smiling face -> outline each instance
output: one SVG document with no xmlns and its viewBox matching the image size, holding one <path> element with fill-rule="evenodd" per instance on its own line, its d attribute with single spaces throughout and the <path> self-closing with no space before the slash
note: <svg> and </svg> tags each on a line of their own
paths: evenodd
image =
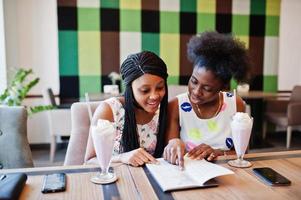
<svg viewBox="0 0 301 200">
<path fill-rule="evenodd" d="M 149 74 L 146 73 L 138 78 L 132 82 L 132 88 L 134 96 L 134 97 L 137 102 L 146 112 L 151 113 L 155 113 L 157 110 L 164 96 L 166 91 L 165 88 L 165 83 L 164 79 L 158 76 Z"/>
<path fill-rule="evenodd" d="M 218 78 L 215 75 L 211 70 L 206 70 L 205 67 L 194 67 L 194 69 L 189 81 L 188 85 L 189 97 L 191 102 L 195 104 L 204 104 L 209 103 L 217 99 L 218 97 L 219 91 L 223 89 L 224 85 L 222 81 Z"/>
</svg>

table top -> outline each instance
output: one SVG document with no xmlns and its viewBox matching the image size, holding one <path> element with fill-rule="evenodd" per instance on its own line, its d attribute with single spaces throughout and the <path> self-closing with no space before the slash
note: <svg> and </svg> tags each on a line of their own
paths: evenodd
<svg viewBox="0 0 301 200">
<path fill-rule="evenodd" d="M 260 91 L 248 91 L 250 92 L 242 93 L 238 93 L 239 96 L 244 99 L 274 99 L 276 98 L 282 100 L 288 100 L 290 96 L 291 93 L 289 92 L 282 92 L 276 93 Z"/>
<path fill-rule="evenodd" d="M 289 99 L 291 93 L 289 92 L 281 92 L 277 93 L 260 91 L 252 90 L 251 91 L 244 93 L 238 93 L 238 95 L 244 99 L 268 99 L 272 98 L 282 99 L 286 100 Z M 121 94 L 116 95 L 103 93 L 88 93 L 90 101 L 101 101 L 109 98 L 112 97 L 120 96 Z M 86 101 L 85 97 L 83 97 L 79 100 L 82 101 Z M 171 89 L 173 89 L 172 87 Z"/>
<path fill-rule="evenodd" d="M 120 94 L 116 94 L 100 93 L 87 93 L 88 95 L 89 101 L 102 101 L 112 97 L 117 97 L 122 95 Z M 79 99 L 81 100 L 79 101 L 83 102 L 87 101 L 86 97 L 83 97 Z"/>
<path fill-rule="evenodd" d="M 145 167 L 133 167 L 122 164 L 115 165 L 114 169 L 118 177 L 117 183 L 105 185 L 95 185 L 89 179 L 96 174 L 99 169 L 97 166 L 67 166 L 40 168 L 14 169 L 1 170 L 0 173 L 7 173 L 24 172 L 28 174 L 28 179 L 19 199 L 115 199 L 212 199 L 264 199 L 268 198 L 273 199 L 301 199 L 301 151 L 286 151 L 283 152 L 246 154 L 246 159 L 252 162 L 253 166 L 249 168 L 240 169 L 231 167 L 226 164 L 228 160 L 236 157 L 233 155 L 223 156 L 218 158 L 215 163 L 226 167 L 232 170 L 236 174 L 216 178 L 219 183 L 219 187 L 196 189 L 190 189 L 172 192 L 162 192 L 158 185 L 153 179 Z M 255 167 L 270 167 L 291 180 L 292 184 L 289 186 L 278 187 L 265 185 L 261 180 L 259 180 L 251 170 Z M 65 192 L 48 194 L 43 194 L 40 192 L 44 173 L 66 172 L 67 176 L 67 186 Z"/>
</svg>

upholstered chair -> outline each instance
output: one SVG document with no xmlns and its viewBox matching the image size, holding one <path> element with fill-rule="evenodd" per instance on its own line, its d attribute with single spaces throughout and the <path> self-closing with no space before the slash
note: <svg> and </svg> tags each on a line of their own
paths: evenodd
<svg viewBox="0 0 301 200">
<path fill-rule="evenodd" d="M 93 114 L 100 102 L 77 102 L 72 104 L 71 109 L 71 134 L 68 145 L 65 160 L 64 165 L 82 165 L 84 162 L 84 158 L 86 150 L 89 133 L 90 125 L 90 120 L 88 106 L 92 107 L 91 108 L 92 113 L 90 114 Z"/>
<path fill-rule="evenodd" d="M 16 106 L 12 107 L 8 106 L 0 106 L 0 169 L 5 168 L 16 168 L 33 167 L 33 163 L 32 156 L 30 148 L 27 137 L 27 112 L 25 108 L 20 106 Z"/>
<path fill-rule="evenodd" d="M 282 127 L 286 128 L 287 135 L 286 144 L 286 148 L 290 148 L 291 139 L 292 133 L 292 128 L 301 125 L 301 86 L 295 86 L 292 91 L 289 101 L 278 100 L 276 99 L 267 101 L 265 115 L 264 113 L 263 135 L 263 139 L 267 138 L 266 137 L 267 123 L 271 123 L 276 125 Z"/>
</svg>

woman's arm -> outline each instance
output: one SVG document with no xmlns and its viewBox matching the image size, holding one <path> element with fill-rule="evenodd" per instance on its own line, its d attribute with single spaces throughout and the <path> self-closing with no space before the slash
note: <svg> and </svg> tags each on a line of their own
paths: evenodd
<svg viewBox="0 0 301 200">
<path fill-rule="evenodd" d="M 185 151 L 185 145 L 183 141 L 179 138 L 180 136 L 179 114 L 178 104 L 178 100 L 179 99 L 175 98 L 169 102 L 168 107 L 168 116 L 167 125 L 166 140 L 167 146 L 165 147 L 163 155 L 164 159 L 173 164 L 178 164 L 182 169 L 184 166 L 183 158 Z"/>
<path fill-rule="evenodd" d="M 166 141 L 165 140 L 166 144 L 167 144 L 169 140 L 175 138 L 179 138 L 180 134 L 179 129 L 180 131 L 179 120 L 179 115 L 178 104 L 178 100 L 179 99 L 175 98 L 168 103 L 167 124 Z"/>
<path fill-rule="evenodd" d="M 245 106 L 245 102 L 243 101 L 241 97 L 237 96 L 236 97 L 236 102 L 237 112 L 245 112 L 246 107 Z"/>
<path fill-rule="evenodd" d="M 111 108 L 108 103 L 102 102 L 99 105 L 93 115 L 91 125 L 96 125 L 98 120 L 99 119 L 103 119 L 108 120 L 112 122 L 114 121 L 113 114 Z M 89 134 L 86 151 L 85 156 L 85 163 L 86 163 L 91 159 L 96 157 L 96 155 L 92 138 L 91 131 L 92 130 L 89 130 Z"/>
</svg>

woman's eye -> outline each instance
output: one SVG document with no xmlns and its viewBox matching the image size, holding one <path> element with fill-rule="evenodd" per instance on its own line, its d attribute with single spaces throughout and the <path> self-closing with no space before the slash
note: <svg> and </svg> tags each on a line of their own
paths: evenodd
<svg viewBox="0 0 301 200">
<path fill-rule="evenodd" d="M 165 87 L 163 86 L 159 87 L 157 87 L 157 90 L 161 91 L 165 89 Z"/>
<path fill-rule="evenodd" d="M 191 81 L 193 84 L 197 84 L 197 81 L 195 79 L 191 79 Z"/>
<path fill-rule="evenodd" d="M 149 90 L 140 90 L 141 93 L 145 94 L 149 92 Z"/>
<path fill-rule="evenodd" d="M 206 87 L 202 88 L 207 92 L 212 92 L 212 88 Z"/>
</svg>

